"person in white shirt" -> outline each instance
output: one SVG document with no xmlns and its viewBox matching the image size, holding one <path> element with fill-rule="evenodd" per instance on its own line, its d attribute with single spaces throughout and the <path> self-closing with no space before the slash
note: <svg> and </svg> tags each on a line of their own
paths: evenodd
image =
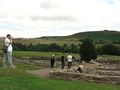
<svg viewBox="0 0 120 90">
<path fill-rule="evenodd" d="M 12 53 L 13 49 L 12 44 L 12 37 L 9 33 L 6 37 L 4 42 L 5 46 L 6 48 L 7 46 L 7 52 L 5 53 L 4 54 L 3 67 L 8 68 L 8 67 L 15 68 L 12 62 Z"/>
<path fill-rule="evenodd" d="M 67 57 L 68 63 L 68 69 L 70 69 L 72 65 L 72 55 L 70 53 Z"/>
</svg>

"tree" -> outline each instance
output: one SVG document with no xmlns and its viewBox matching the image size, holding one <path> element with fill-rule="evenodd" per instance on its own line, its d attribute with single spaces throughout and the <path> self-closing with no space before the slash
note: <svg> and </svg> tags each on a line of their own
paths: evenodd
<svg viewBox="0 0 120 90">
<path fill-rule="evenodd" d="M 92 59 L 96 59 L 97 57 L 96 49 L 94 45 L 92 40 L 90 39 L 85 39 L 81 41 L 82 43 L 80 46 L 80 52 L 79 53 L 81 57 L 81 60 L 85 60 L 83 61 L 88 62 Z"/>
<path fill-rule="evenodd" d="M 70 46 L 67 45 L 69 44 L 65 44 L 62 46 L 64 50 L 64 52 L 69 53 L 71 52 L 71 50 Z"/>
<path fill-rule="evenodd" d="M 49 50 L 49 51 L 60 52 L 64 50 L 63 48 L 55 43 L 53 43 L 48 46 Z"/>
<path fill-rule="evenodd" d="M 78 53 L 78 47 L 72 43 L 70 47 L 71 47 L 71 52 L 74 53 Z"/>
<path fill-rule="evenodd" d="M 31 42 L 27 47 L 28 52 L 29 51 L 32 51 L 34 46 L 33 45 Z"/>
<path fill-rule="evenodd" d="M 100 54 L 115 55 L 120 55 L 120 51 L 119 47 L 112 45 L 105 45 L 101 46 L 101 47 L 98 52 Z"/>
<path fill-rule="evenodd" d="M 69 45 L 65 44 L 62 46 L 64 48 L 64 52 L 67 52 L 68 46 Z"/>
</svg>

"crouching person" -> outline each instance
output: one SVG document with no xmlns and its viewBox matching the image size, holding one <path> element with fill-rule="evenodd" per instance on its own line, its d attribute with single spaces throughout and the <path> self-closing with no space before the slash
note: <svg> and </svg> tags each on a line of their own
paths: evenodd
<svg viewBox="0 0 120 90">
<path fill-rule="evenodd" d="M 83 73 L 83 65 L 79 65 L 77 69 L 77 70 L 79 73 Z"/>
</svg>

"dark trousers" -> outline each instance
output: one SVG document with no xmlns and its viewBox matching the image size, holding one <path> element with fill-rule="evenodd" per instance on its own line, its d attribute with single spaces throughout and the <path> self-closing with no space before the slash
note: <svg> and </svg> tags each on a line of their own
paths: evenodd
<svg viewBox="0 0 120 90">
<path fill-rule="evenodd" d="M 54 68 L 54 61 L 52 59 L 51 62 L 50 68 Z"/>
<path fill-rule="evenodd" d="M 70 69 L 72 65 L 72 62 L 68 62 L 68 69 Z"/>
<path fill-rule="evenodd" d="M 66 62 L 61 62 L 62 69 L 64 69 L 65 63 Z"/>
</svg>

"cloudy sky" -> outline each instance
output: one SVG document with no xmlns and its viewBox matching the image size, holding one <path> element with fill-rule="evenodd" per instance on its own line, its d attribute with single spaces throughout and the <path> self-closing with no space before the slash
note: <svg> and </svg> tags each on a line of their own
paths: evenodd
<svg viewBox="0 0 120 90">
<path fill-rule="evenodd" d="M 5 36 L 9 33 L 13 35 L 13 37 L 26 37 L 30 38 L 31 37 L 50 36 L 61 36 L 68 35 L 79 32 L 90 31 L 94 31 L 107 29 L 112 30 L 116 30 L 120 31 L 120 0 L 0 0 L 0 36 Z"/>
</svg>

